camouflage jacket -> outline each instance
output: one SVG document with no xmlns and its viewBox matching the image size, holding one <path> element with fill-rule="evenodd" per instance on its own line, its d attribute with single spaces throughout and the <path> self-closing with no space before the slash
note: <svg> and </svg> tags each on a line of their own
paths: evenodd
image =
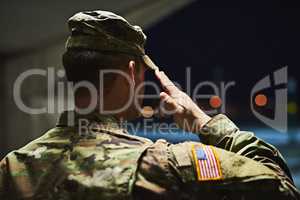
<svg viewBox="0 0 300 200">
<path fill-rule="evenodd" d="M 68 113 L 63 113 L 60 118 L 56 127 L 41 137 L 18 150 L 11 152 L 1 161 L 0 170 L 0 199 L 57 200 L 70 200 L 83 199 L 90 200 L 103 199 L 107 200 L 116 199 L 212 199 L 299 199 L 299 193 L 294 185 L 288 168 L 280 153 L 272 146 L 257 138 L 253 133 L 240 131 L 225 115 L 217 115 L 203 127 L 199 134 L 202 143 L 192 142 L 186 142 L 178 144 L 171 144 L 163 140 L 159 140 L 154 143 L 148 139 L 131 135 L 125 130 L 120 127 L 114 118 L 97 114 L 85 116 L 75 115 L 75 122 L 82 120 L 90 126 L 85 131 L 77 124 L 70 126 L 67 119 Z"/>
</svg>

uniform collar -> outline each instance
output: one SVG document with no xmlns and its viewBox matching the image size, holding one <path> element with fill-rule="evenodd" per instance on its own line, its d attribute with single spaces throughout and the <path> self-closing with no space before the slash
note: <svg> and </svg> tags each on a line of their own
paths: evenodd
<svg viewBox="0 0 300 200">
<path fill-rule="evenodd" d="M 89 123 L 93 122 L 94 123 L 98 123 L 108 125 L 110 125 L 110 127 L 114 127 L 118 128 L 119 126 L 119 124 L 117 120 L 114 116 L 108 115 L 102 115 L 99 113 L 95 111 L 89 114 L 85 114 L 85 115 L 77 113 L 76 111 L 63 111 L 65 112 L 61 113 L 56 124 L 56 126 L 63 127 L 61 126 L 73 127 L 71 126 L 76 126 L 80 123 L 81 120 L 85 120 L 85 124 L 86 123 L 86 119 Z M 83 122 L 83 121 L 81 122 L 82 124 Z"/>
</svg>

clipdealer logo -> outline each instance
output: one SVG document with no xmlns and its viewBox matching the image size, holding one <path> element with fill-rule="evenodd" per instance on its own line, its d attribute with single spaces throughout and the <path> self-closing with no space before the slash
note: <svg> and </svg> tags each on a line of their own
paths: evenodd
<svg viewBox="0 0 300 200">
<path fill-rule="evenodd" d="M 60 81 L 56 81 L 55 76 L 61 78 L 65 76 L 65 72 L 62 70 L 55 71 L 55 68 L 48 68 L 46 69 L 30 69 L 20 74 L 17 78 L 14 84 L 13 94 L 14 100 L 18 108 L 22 111 L 29 114 L 37 114 L 61 112 L 67 110 L 74 109 L 74 92 L 81 87 L 85 87 L 90 93 L 92 100 L 88 108 L 80 110 L 81 114 L 88 113 L 92 110 L 98 107 L 102 113 L 113 114 L 122 110 L 105 110 L 102 104 L 104 94 L 102 94 L 103 90 L 98 91 L 92 83 L 85 81 L 76 83 Z M 283 132 L 287 132 L 287 80 L 288 78 L 287 67 L 283 67 L 266 76 L 257 82 L 252 89 L 250 95 L 250 104 L 251 110 L 255 117 L 265 124 L 278 131 Z M 186 85 L 183 87 L 175 82 L 173 83 L 180 89 L 185 88 L 187 93 L 194 101 L 208 99 L 209 101 L 210 109 L 203 111 L 209 114 L 226 113 L 225 108 L 227 94 L 228 90 L 237 83 L 234 81 L 226 82 L 222 81 L 219 86 L 212 82 L 208 81 L 200 82 L 194 87 L 191 86 L 191 70 L 188 66 L 186 69 Z M 45 77 L 47 82 L 47 105 L 38 108 L 34 108 L 26 105 L 21 96 L 21 87 L 24 81 L 34 75 Z M 150 85 L 155 91 L 155 95 L 145 94 L 141 96 L 138 92 L 142 87 L 137 87 L 136 94 L 134 95 L 134 91 L 130 87 L 130 98 L 126 104 L 121 109 L 126 109 L 132 102 L 139 110 L 144 111 L 144 108 L 141 108 L 138 102 L 138 98 L 149 99 L 158 97 L 161 88 L 155 82 L 147 81 L 140 86 Z M 130 78 L 124 72 L 117 70 L 103 70 L 99 72 L 100 81 L 106 73 L 116 73 L 125 77 L 130 86 Z M 271 117 L 265 113 L 261 113 L 259 107 L 265 106 L 275 114 Z M 274 105 L 268 103 L 270 96 L 266 95 L 264 91 L 272 91 L 274 97 Z M 146 108 L 146 117 L 150 117 L 157 113 L 159 109 L 154 110 Z M 203 94 L 202 88 L 209 88 L 214 92 L 210 94 Z M 159 108 L 163 108 L 163 104 L 159 104 Z M 71 125 L 74 117 L 70 117 Z M 51 97 L 57 97 L 52 100 Z M 99 85 L 103 85 L 102 81 Z M 270 105 L 274 107 L 270 109 Z M 132 98 L 135 95 L 136 99 Z M 66 94 L 66 100 L 64 94 Z"/>
<path fill-rule="evenodd" d="M 252 87 L 250 99 L 251 110 L 256 117 L 265 124 L 280 132 L 287 133 L 287 90 L 288 70 L 287 66 L 273 72 L 272 74 L 266 76 L 257 82 L 253 88 Z M 267 102 L 267 97 L 263 93 L 263 91 L 272 89 L 274 92 L 275 101 L 274 106 L 274 117 L 272 118 L 265 116 L 257 111 L 254 105 L 261 106 L 265 106 Z"/>
</svg>

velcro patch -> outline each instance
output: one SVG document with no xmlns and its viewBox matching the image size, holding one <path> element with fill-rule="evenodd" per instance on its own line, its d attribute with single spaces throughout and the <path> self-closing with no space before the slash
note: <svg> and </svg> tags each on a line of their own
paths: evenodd
<svg viewBox="0 0 300 200">
<path fill-rule="evenodd" d="M 201 181 L 219 180 L 222 179 L 222 172 L 220 168 L 220 165 L 219 160 L 215 151 L 213 147 L 205 145 L 201 144 L 203 145 L 194 145 L 192 148 L 193 159 L 195 163 L 197 174 L 198 180 Z"/>
</svg>

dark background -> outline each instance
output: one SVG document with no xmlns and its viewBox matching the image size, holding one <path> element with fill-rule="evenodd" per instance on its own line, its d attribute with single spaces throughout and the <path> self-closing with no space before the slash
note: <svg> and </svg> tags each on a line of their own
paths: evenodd
<svg viewBox="0 0 300 200">
<path fill-rule="evenodd" d="M 281 133 L 267 126 L 254 116 L 250 108 L 250 91 L 259 80 L 283 67 L 288 66 L 288 84 L 282 87 L 288 87 L 288 102 L 299 105 L 299 72 L 300 61 L 299 57 L 300 31 L 299 23 L 300 15 L 298 4 L 291 4 L 286 1 L 262 1 L 255 3 L 219 1 L 198 1 L 169 16 L 147 31 L 149 41 L 147 47 L 149 53 L 159 66 L 168 73 L 172 80 L 185 85 L 185 73 L 186 67 L 191 67 L 192 73 L 192 88 L 201 81 L 212 81 L 218 85 L 221 81 L 225 82 L 234 81 L 235 85 L 228 90 L 226 98 L 226 114 L 237 123 L 240 128 L 254 132 L 259 136 L 279 148 L 286 158 L 291 168 L 298 186 L 300 185 L 299 174 L 300 165 L 299 136 L 299 110 L 294 113 L 288 113 L 288 133 Z M 273 118 L 275 105 L 274 93 L 276 88 L 272 87 L 263 92 L 268 96 L 268 104 L 262 108 L 254 107 L 263 115 Z M 184 137 L 179 134 L 174 136 L 163 136 L 168 140 L 178 142 L 188 139 L 198 140 L 194 136 Z M 202 101 L 199 106 L 207 106 L 208 102 Z M 209 94 L 213 91 L 208 89 L 202 91 Z M 162 136 L 151 136 L 156 139 Z"/>
<path fill-rule="evenodd" d="M 192 73 L 192 87 L 202 81 L 210 81 L 218 85 L 222 82 L 234 81 L 236 85 L 229 89 L 226 98 L 226 114 L 242 129 L 253 131 L 259 136 L 279 148 L 286 158 L 298 186 L 300 185 L 300 154 L 299 145 L 300 141 L 299 126 L 299 81 L 298 69 L 300 65 L 299 51 L 300 19 L 300 7 L 296 2 L 274 0 L 270 1 L 204 1 L 182 0 L 114 0 L 106 1 L 100 0 L 80 1 L 67 0 L 61 1 L 55 0 L 51 1 L 29 0 L 25 1 L 13 0 L 7 1 L 1 0 L 0 13 L 0 92 L 0 138 L 1 158 L 9 152 L 22 146 L 54 126 L 58 112 L 54 114 L 28 115 L 19 110 L 13 99 L 13 86 L 16 79 L 21 73 L 29 69 L 38 68 L 45 69 L 49 67 L 62 68 L 61 59 L 67 34 L 66 22 L 69 17 L 78 11 L 99 9 L 112 11 L 123 15 L 131 22 L 142 26 L 148 36 L 147 51 L 153 60 L 175 81 L 185 86 L 185 71 L 187 67 L 191 67 Z M 250 108 L 250 93 L 252 88 L 260 79 L 287 65 L 288 71 L 289 84 L 293 86 L 289 91 L 288 101 L 297 106 L 296 112 L 288 114 L 289 133 L 279 133 L 263 123 L 254 116 Z M 48 97 L 46 81 L 38 79 L 30 79 L 24 83 L 22 94 L 24 100 L 29 106 L 38 107 L 47 105 L 47 101 L 56 97 Z M 167 135 L 159 135 L 150 132 L 147 136 L 155 140 L 161 136 L 172 142 L 178 142 L 186 140 L 199 140 L 195 135 L 184 136 L 180 133 L 176 134 L 171 137 Z M 267 94 L 269 102 L 265 108 L 257 108 L 262 114 L 271 118 L 274 111 L 275 102 L 273 96 L 275 89 L 271 87 Z M 208 102 L 202 101 L 199 106 L 209 107 Z M 213 92 L 208 88 L 204 88 L 203 93 Z M 170 118 L 165 121 L 170 122 Z"/>
<path fill-rule="evenodd" d="M 192 80 L 193 86 L 200 81 L 214 81 L 217 85 L 221 81 L 227 82 L 231 81 L 235 81 L 236 85 L 229 89 L 227 95 L 227 111 L 240 119 L 242 123 L 247 123 L 247 120 L 260 125 L 250 111 L 250 92 L 252 87 L 261 79 L 272 72 L 287 65 L 289 77 L 298 80 L 298 70 L 300 62 L 298 55 L 300 30 L 299 24 L 300 14 L 298 11 L 299 7 L 294 4 L 283 3 L 285 1 L 274 1 L 270 2 L 266 1 L 258 3 L 247 3 L 243 2 L 237 3 L 220 2 L 210 3 L 207 1 L 197 1 L 186 8 L 168 17 L 149 30 L 147 30 L 149 41 L 147 46 L 148 50 L 154 59 L 170 76 L 174 80 L 184 85 L 186 67 L 190 66 L 192 70 Z M 296 92 L 289 95 L 289 100 L 296 101 L 299 105 L 299 86 Z"/>
</svg>

